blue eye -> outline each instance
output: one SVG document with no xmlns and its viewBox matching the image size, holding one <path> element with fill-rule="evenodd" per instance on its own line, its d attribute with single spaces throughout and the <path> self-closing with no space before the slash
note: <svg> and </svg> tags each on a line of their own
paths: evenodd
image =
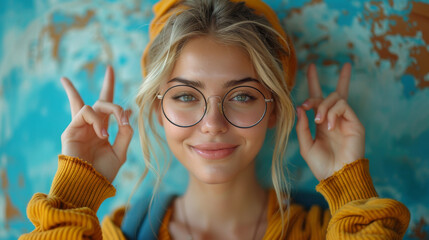
<svg viewBox="0 0 429 240">
<path fill-rule="evenodd" d="M 252 101 L 256 99 L 254 97 L 250 95 L 245 93 L 241 93 L 236 95 L 231 98 L 231 101 L 235 101 L 239 103 L 247 103 Z"/>
<path fill-rule="evenodd" d="M 247 95 L 241 94 L 242 95 L 238 95 L 233 98 L 233 100 L 243 102 L 247 101 L 251 98 Z"/>
<path fill-rule="evenodd" d="M 183 95 L 176 96 L 172 99 L 183 102 L 191 102 L 196 100 L 197 99 L 193 96 L 191 95 L 187 95 L 185 94 Z"/>
</svg>

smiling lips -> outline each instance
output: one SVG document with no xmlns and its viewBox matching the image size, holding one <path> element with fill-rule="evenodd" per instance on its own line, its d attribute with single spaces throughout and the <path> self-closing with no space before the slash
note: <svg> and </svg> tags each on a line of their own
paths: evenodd
<svg viewBox="0 0 429 240">
<path fill-rule="evenodd" d="M 191 147 L 197 154 L 206 159 L 214 160 L 217 159 L 221 159 L 226 157 L 232 154 L 238 146 L 238 145 L 222 143 L 208 143 L 204 144 L 200 144 L 192 146 Z"/>
</svg>

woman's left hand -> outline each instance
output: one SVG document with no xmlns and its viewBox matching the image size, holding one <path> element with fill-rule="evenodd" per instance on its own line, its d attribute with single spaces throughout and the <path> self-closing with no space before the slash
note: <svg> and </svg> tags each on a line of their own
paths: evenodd
<svg viewBox="0 0 429 240">
<path fill-rule="evenodd" d="M 309 166 L 316 178 L 320 181 L 331 176 L 337 171 L 341 169 L 344 165 L 364 157 L 365 149 L 365 129 L 347 102 L 348 90 L 351 72 L 351 65 L 347 62 L 342 68 L 337 85 L 336 91 L 331 93 L 327 98 L 323 98 L 322 92 L 318 78 L 315 65 L 313 63 L 308 67 L 307 76 L 310 98 L 305 101 L 297 110 L 298 119 L 296 127 L 300 148 L 300 153 Z M 310 132 L 306 111 L 313 109 L 315 113 L 316 132 L 314 140 Z"/>
</svg>

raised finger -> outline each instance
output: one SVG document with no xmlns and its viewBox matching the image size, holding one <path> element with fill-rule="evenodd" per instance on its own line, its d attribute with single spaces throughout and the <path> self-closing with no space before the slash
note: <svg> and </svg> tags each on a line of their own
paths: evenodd
<svg viewBox="0 0 429 240">
<path fill-rule="evenodd" d="M 337 85 L 336 91 L 339 93 L 342 98 L 347 99 L 348 97 L 349 86 L 351 74 L 351 64 L 349 63 L 345 63 L 342 68 L 340 73 Z"/>
<path fill-rule="evenodd" d="M 119 125 L 119 129 L 116 138 L 112 147 L 116 154 L 119 158 L 121 160 L 121 164 L 125 163 L 127 151 L 128 148 L 133 135 L 133 130 L 131 126 L 132 125 L 127 124 L 125 125 Z M 126 110 L 123 115 L 127 120 L 127 123 L 132 111 L 130 110 Z"/>
<path fill-rule="evenodd" d="M 100 94 L 99 99 L 103 101 L 111 102 L 113 101 L 114 93 L 114 73 L 113 68 L 109 65 L 106 70 L 102 88 Z"/>
<path fill-rule="evenodd" d="M 307 79 L 308 83 L 309 91 L 310 98 L 323 98 L 323 94 L 321 89 L 319 81 L 315 64 L 310 64 L 307 71 Z"/>
<path fill-rule="evenodd" d="M 73 117 L 81 110 L 84 105 L 84 102 L 78 92 L 73 85 L 70 80 L 65 77 L 61 77 L 61 82 L 65 90 L 69 100 L 72 116 Z"/>
<path fill-rule="evenodd" d="M 300 152 L 304 159 L 306 159 L 307 153 L 313 144 L 313 140 L 309 127 L 308 119 L 305 110 L 298 106 L 297 111 L 297 115 L 298 119 L 296 127 L 296 130 L 300 148 Z"/>
</svg>

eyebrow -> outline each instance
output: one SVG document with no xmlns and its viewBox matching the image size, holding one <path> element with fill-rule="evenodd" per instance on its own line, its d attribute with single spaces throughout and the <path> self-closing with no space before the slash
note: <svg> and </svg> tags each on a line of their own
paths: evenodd
<svg viewBox="0 0 429 240">
<path fill-rule="evenodd" d="M 205 84 L 200 81 L 194 81 L 181 78 L 175 78 L 171 79 L 168 83 L 173 82 L 178 82 L 183 84 L 192 86 L 198 88 L 204 89 L 205 88 Z M 236 86 L 244 83 L 251 82 L 255 82 L 259 83 L 260 82 L 256 79 L 249 77 L 247 77 L 242 79 L 236 80 L 231 80 L 223 84 L 223 88 L 228 88 Z"/>
</svg>

